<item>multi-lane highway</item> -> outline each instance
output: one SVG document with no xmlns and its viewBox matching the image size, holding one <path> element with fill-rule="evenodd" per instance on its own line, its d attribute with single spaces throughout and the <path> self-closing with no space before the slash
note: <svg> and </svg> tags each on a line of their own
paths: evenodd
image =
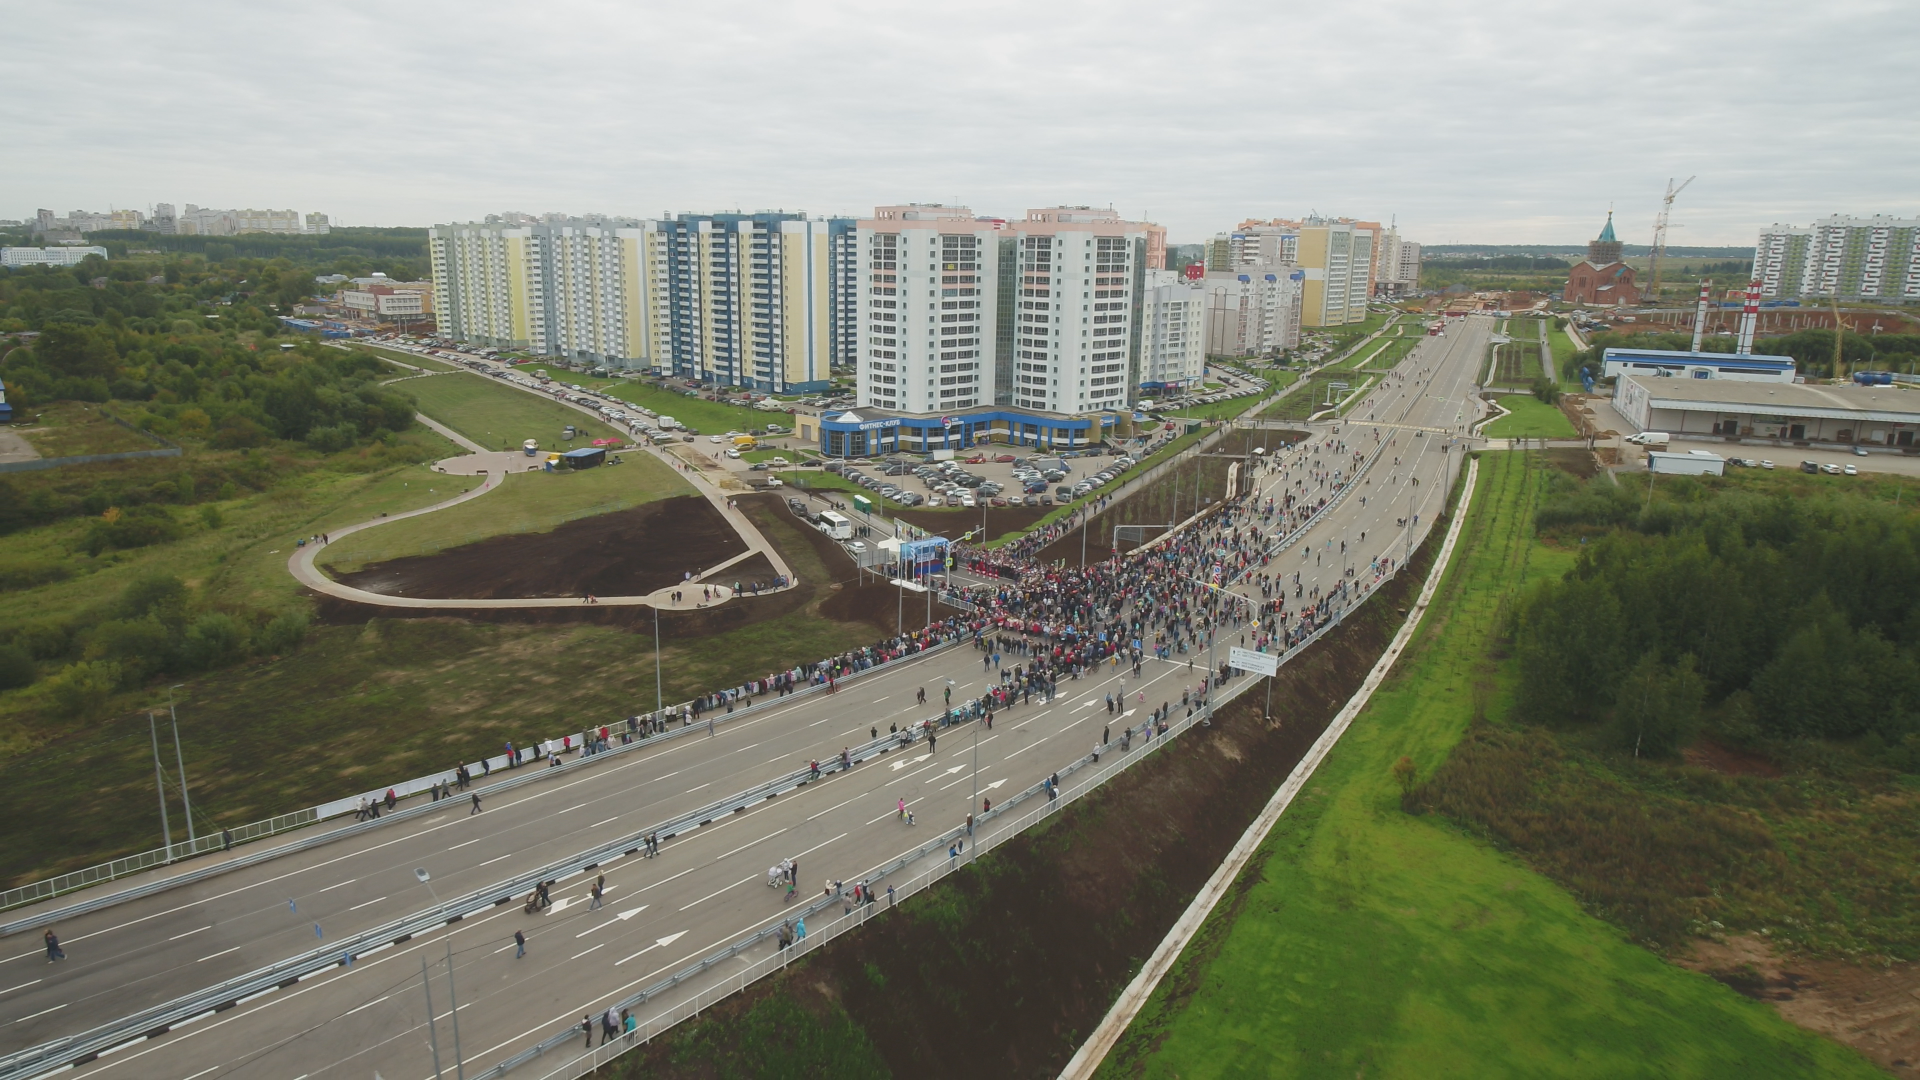
<svg viewBox="0 0 1920 1080">
<path fill-rule="evenodd" d="M 783 916 L 785 892 L 767 886 L 767 869 L 785 858 L 798 861 L 800 898 L 818 897 L 826 880 L 852 880 L 980 808 L 974 788 L 997 803 L 1087 755 L 1107 725 L 1142 720 L 1109 715 L 1104 699 L 1124 679 L 1129 698 L 1144 691 L 1147 707 L 1179 699 L 1205 675 L 1201 662 L 1149 660 L 1142 679 L 1112 667 L 1060 685 L 1058 696 L 997 714 L 992 731 L 964 728 L 884 755 L 675 836 L 656 857 L 620 856 L 553 888 L 554 906 L 531 916 L 517 903 L 494 907 L 100 1058 L 75 1071 L 139 1077 L 424 1077 L 434 1075 L 421 961 L 431 963 L 440 1057 L 453 1074 L 446 957 L 451 945 L 462 1060 L 490 1064 Z M 624 752 L 485 799 L 480 814 L 459 798 L 433 813 L 56 924 L 68 959 L 50 964 L 32 935 L 0 940 L 0 1054 L 100 1027 L 142 1009 L 359 933 L 657 825 L 909 723 L 938 714 L 949 683 L 957 703 L 1000 681 L 978 650 L 960 644 L 845 682 L 837 693 L 791 699 L 697 734 Z M 1364 571 L 1373 557 L 1400 558 L 1410 538 L 1397 522 L 1418 515 L 1422 534 L 1440 510 L 1451 456 L 1442 449 L 1479 414 L 1467 398 L 1485 349 L 1487 322 L 1469 318 L 1421 345 L 1337 424 L 1258 473 L 1262 501 L 1320 468 L 1352 468 L 1350 453 L 1390 442 L 1345 500 L 1267 569 L 1330 590 L 1348 565 Z M 588 889 L 605 873 L 605 905 L 591 908 Z M 897 815 L 903 799 L 918 823 L 910 826 Z M 1340 454 L 1323 447 L 1328 438 L 1347 442 Z M 526 936 L 526 956 L 518 956 L 514 932 Z"/>
</svg>

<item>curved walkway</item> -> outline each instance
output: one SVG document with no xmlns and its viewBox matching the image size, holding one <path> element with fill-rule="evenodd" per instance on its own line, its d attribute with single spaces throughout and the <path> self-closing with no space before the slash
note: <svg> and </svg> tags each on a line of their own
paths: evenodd
<svg viewBox="0 0 1920 1080">
<path fill-rule="evenodd" d="M 694 485 L 746 542 L 748 551 L 695 574 L 692 579 L 644 595 L 593 597 L 596 606 L 646 606 L 664 610 L 690 610 L 709 607 L 733 598 L 733 590 L 721 585 L 700 586 L 711 591 L 712 599 L 701 599 L 694 588 L 705 577 L 757 554 L 763 554 L 791 588 L 798 583 L 786 562 L 742 513 L 732 507 L 721 492 Z M 302 584 L 316 592 L 352 602 L 388 607 L 454 610 L 577 607 L 588 602 L 585 596 L 484 599 L 458 599 L 413 597 L 376 593 L 348 586 L 327 576 L 314 565 L 321 544 L 309 544 L 298 547 L 287 563 L 290 573 Z M 480 497 L 500 486 L 511 464 L 523 455 L 489 451 L 452 429 L 425 416 L 415 414 L 420 423 L 471 452 L 436 464 L 434 470 L 453 475 L 477 475 L 484 478 L 479 486 L 454 497 L 429 506 L 328 531 L 329 538 L 428 514 Z M 674 600 L 676 590 L 685 594 L 684 599 Z"/>
</svg>

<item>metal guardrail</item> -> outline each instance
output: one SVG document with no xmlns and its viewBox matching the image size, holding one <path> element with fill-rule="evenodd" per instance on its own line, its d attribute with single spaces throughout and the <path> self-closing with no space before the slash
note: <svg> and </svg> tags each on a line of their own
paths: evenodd
<svg viewBox="0 0 1920 1080">
<path fill-rule="evenodd" d="M 849 752 L 850 764 L 843 765 L 837 757 L 821 764 L 817 777 L 811 768 L 803 768 L 615 840 L 416 913 L 354 935 L 336 944 L 286 959 L 188 995 L 136 1012 L 95 1029 L 0 1057 L 0 1080 L 10 1080 L 88 1063 L 103 1054 L 168 1033 L 176 1026 L 312 977 L 489 908 L 514 902 L 541 882 L 564 880 L 641 851 L 647 834 L 658 834 L 662 842 L 739 813 L 757 804 L 879 756 L 901 745 L 892 735 L 872 740 Z"/>
<path fill-rule="evenodd" d="M 975 819 L 976 839 L 966 859 L 937 860 L 923 872 L 895 886 L 894 902 L 921 892 L 1004 842 L 1013 839 L 1140 762 L 1207 719 L 1207 713 L 1200 711 L 1171 723 L 1166 735 L 1153 737 L 1131 752 L 1109 751 L 1109 761 L 1099 765 L 1084 755 L 1058 772 L 1065 779 L 1086 768 L 1098 770 L 1089 781 L 1048 801 L 1003 827 L 989 831 L 986 826 L 1045 793 L 1045 784 L 1034 784 Z M 873 903 L 860 905 L 785 949 L 755 961 L 744 969 L 643 1021 L 619 1040 L 570 1057 L 539 1076 L 539 1080 L 576 1080 L 731 996 L 887 910 Z M 613 1005 L 614 1010 L 632 1009 L 649 1002 L 776 935 L 781 924 L 848 904 L 844 896 L 825 897 L 799 909 L 784 911 L 770 923 Z M 910 851 L 853 878 L 866 883 L 882 882 L 946 847 L 967 833 L 962 825 L 934 837 Z M 472 1075 L 477 1080 L 492 1080 L 571 1045 L 580 1029 L 570 1026 L 537 1044 Z M 1344 617 L 1399 574 L 1398 568 L 1379 579 L 1339 615 L 1279 656 L 1283 665 L 1342 623 Z M 1261 683 L 1261 679 L 1245 679 L 1217 690 L 1216 710 Z"/>
<path fill-rule="evenodd" d="M 252 853 L 117 892 L 87 899 L 55 910 L 44 911 L 0 925 L 1 938 L 288 855 L 302 852 L 373 828 L 444 809 L 437 803 L 429 802 L 388 813 L 382 817 L 311 836 L 265 851 Z M 18 906 L 178 860 L 186 854 L 203 853 L 224 847 L 224 837 L 212 835 L 196 839 L 191 852 L 183 853 L 188 843 L 174 844 L 172 859 L 163 848 L 1 892 L 0 909 Z M 635 751 L 702 730 L 703 726 L 675 728 L 566 763 L 559 769 L 539 768 L 486 785 L 486 795 L 504 791 L 614 755 Z M 237 844 L 247 832 L 255 839 L 320 821 L 352 809 L 357 796 L 230 830 Z M 712 714 L 716 724 L 722 724 L 826 690 L 826 684 L 811 684 L 785 696 L 775 695 L 730 713 Z M 949 648 L 966 639 L 965 634 L 854 673 L 838 681 L 839 685 Z M 453 780 L 450 772 L 392 786 L 423 791 L 427 781 Z"/>
</svg>

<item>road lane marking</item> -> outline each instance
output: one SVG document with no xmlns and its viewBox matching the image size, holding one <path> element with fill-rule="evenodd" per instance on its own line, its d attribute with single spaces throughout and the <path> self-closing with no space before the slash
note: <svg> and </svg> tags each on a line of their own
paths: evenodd
<svg viewBox="0 0 1920 1080">
<path fill-rule="evenodd" d="M 755 880 L 755 876 L 751 876 L 723 887 L 680 908 L 679 912 L 684 912 L 718 896 L 731 889 Z"/>
<path fill-rule="evenodd" d="M 381 1003 L 389 999 L 393 995 L 386 995 L 379 998 L 374 999 L 352 1009 L 342 1014 L 342 1017 L 348 1016 Z"/>
<path fill-rule="evenodd" d="M 671 944 L 687 933 L 687 931 L 681 931 L 658 939 L 652 944 L 616 962 L 616 967 L 647 953 L 655 948 L 664 947 Z"/>
<path fill-rule="evenodd" d="M 588 803 L 583 803 L 555 812 L 555 816 L 573 811 L 585 807 Z"/>
<path fill-rule="evenodd" d="M 238 946 L 200 958 L 194 962 L 197 963 L 227 955 L 239 951 L 240 947 L 236 947 Z"/>
<path fill-rule="evenodd" d="M 211 923 L 198 929 L 170 937 L 168 941 L 177 941 L 212 928 Z"/>
<path fill-rule="evenodd" d="M 342 887 L 346 885 L 351 884 L 359 879 L 355 878 L 344 881 L 322 888 L 317 892 L 321 893 Z"/>
<path fill-rule="evenodd" d="M 729 857 L 755 845 L 771 839 L 787 831 L 785 826 L 756 840 L 749 842 L 708 860 L 708 865 L 712 865 L 722 859 Z"/>
<path fill-rule="evenodd" d="M 484 836 L 450 846 L 447 850 L 452 851 L 473 844 L 478 843 L 488 838 Z"/>
<path fill-rule="evenodd" d="M 349 911 L 356 911 L 383 901 L 388 898 L 384 896 L 349 908 Z"/>
<path fill-rule="evenodd" d="M 863 795 L 854 795 L 843 801 L 812 815 L 805 819 L 808 822 L 842 807 L 853 801 L 863 797 Z"/>
<path fill-rule="evenodd" d="M 0 995 L 35 985 L 45 980 L 42 979 L 34 979 L 29 982 L 15 985 L 0 991 Z"/>
<path fill-rule="evenodd" d="M 699 791 L 711 786 L 711 782 L 709 782 L 688 790 L 683 793 L 690 794 Z"/>
<path fill-rule="evenodd" d="M 43 1016 L 67 1007 L 67 1004 L 64 1003 L 42 1011 L 18 1019 L 13 1023 L 20 1023 Z"/>
<path fill-rule="evenodd" d="M 588 948 L 585 950 L 570 957 L 570 960 L 576 960 L 601 948 L 605 947 L 606 943 L 602 942 Z"/>
<path fill-rule="evenodd" d="M 620 815 L 605 819 L 588 827 L 591 830 L 618 820 Z"/>
<path fill-rule="evenodd" d="M 477 865 L 480 867 L 485 867 L 512 857 L 516 852 L 510 852 L 506 854 L 486 861 Z"/>
</svg>

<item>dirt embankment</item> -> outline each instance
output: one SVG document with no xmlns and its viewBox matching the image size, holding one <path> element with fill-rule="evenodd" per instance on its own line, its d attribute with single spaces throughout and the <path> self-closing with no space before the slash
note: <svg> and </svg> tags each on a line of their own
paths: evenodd
<svg viewBox="0 0 1920 1080">
<path fill-rule="evenodd" d="M 426 555 L 392 560 L 336 577 L 343 584 L 379 594 L 454 599 L 643 595 L 681 581 L 686 573 L 701 571 L 747 551 L 745 543 L 712 505 L 701 496 L 682 496 L 563 524 L 549 532 L 500 536 Z"/>
<path fill-rule="evenodd" d="M 1430 560 L 1431 543 L 1385 593 L 1283 670 L 1273 691 L 1278 727 L 1264 722 L 1257 689 L 1222 711 L 1211 730 L 1190 734 L 1069 809 L 1047 827 L 1024 835 L 870 926 L 833 943 L 781 976 L 759 983 L 599 1074 L 604 1077 L 701 1078 L 722 1074 L 765 1075 L 792 1053 L 814 1053 L 804 1032 L 747 1043 L 726 1040 L 726 1066 L 688 1048 L 714 1045 L 717 1034 L 767 1028 L 759 1020 L 798 1008 L 869 1044 L 893 1075 L 937 1078 L 1054 1077 L 1295 764 L 1358 685 L 1392 635 Z"/>
<path fill-rule="evenodd" d="M 1183 461 L 1150 484 L 1094 515 L 1085 531 L 1084 546 L 1086 563 L 1098 563 L 1116 552 L 1131 550 L 1164 534 L 1165 528 L 1191 516 L 1197 508 L 1215 503 L 1224 496 L 1230 466 L 1243 461 L 1253 447 L 1275 450 L 1307 436 L 1305 432 L 1272 430 L 1232 431 L 1206 453 Z M 1081 566 L 1083 537 L 1076 529 L 1044 548 L 1037 557 L 1043 562 L 1065 561 L 1068 566 Z M 1134 526 L 1119 534 L 1117 526 Z"/>
</svg>

